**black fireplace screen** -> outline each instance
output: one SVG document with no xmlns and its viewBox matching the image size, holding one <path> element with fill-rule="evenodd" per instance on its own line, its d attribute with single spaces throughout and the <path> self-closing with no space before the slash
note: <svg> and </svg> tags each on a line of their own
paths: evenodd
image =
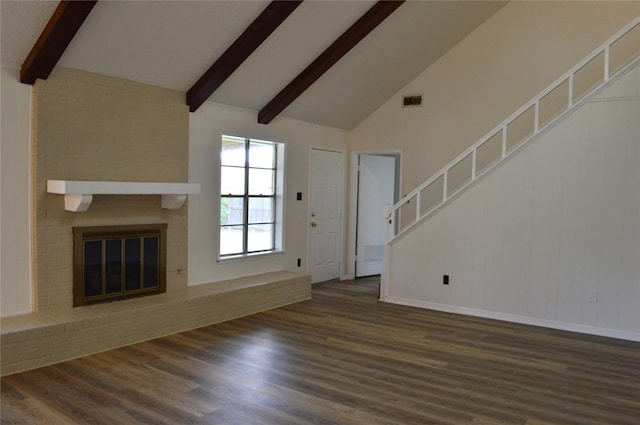
<svg viewBox="0 0 640 425">
<path fill-rule="evenodd" d="M 88 227 L 74 227 L 74 277 L 73 288 L 74 306 L 78 306 L 146 295 L 161 293 L 166 291 L 166 224 Z"/>
</svg>

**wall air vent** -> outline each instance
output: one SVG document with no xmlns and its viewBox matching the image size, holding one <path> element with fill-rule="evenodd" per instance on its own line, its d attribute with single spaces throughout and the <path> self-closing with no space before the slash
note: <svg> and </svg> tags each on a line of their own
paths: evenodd
<svg viewBox="0 0 640 425">
<path fill-rule="evenodd" d="M 410 95 L 408 96 L 404 96 L 402 106 L 404 107 L 417 106 L 421 106 L 422 104 L 422 96 L 420 95 Z"/>
</svg>

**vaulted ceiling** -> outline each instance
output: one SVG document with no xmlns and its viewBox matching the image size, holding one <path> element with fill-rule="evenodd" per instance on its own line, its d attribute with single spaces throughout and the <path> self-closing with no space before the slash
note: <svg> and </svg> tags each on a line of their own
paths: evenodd
<svg viewBox="0 0 640 425">
<path fill-rule="evenodd" d="M 256 116 L 305 70 L 322 59 L 322 54 L 375 5 L 375 1 L 305 1 L 290 10 L 265 35 L 258 34 L 252 24 L 273 6 L 270 1 L 113 1 L 101 0 L 96 3 L 59 59 L 57 65 L 118 77 L 181 91 L 186 93 L 243 36 L 262 37 L 239 62 L 239 67 L 219 81 L 211 95 L 204 96 L 208 101 L 255 111 Z M 387 16 L 358 43 L 331 66 L 280 111 L 276 108 L 275 115 L 337 128 L 352 129 L 366 117 L 501 7 L 505 2 L 483 1 L 407 1 Z M 0 0 L 1 58 L 3 66 L 22 66 L 58 6 L 58 2 Z"/>
</svg>

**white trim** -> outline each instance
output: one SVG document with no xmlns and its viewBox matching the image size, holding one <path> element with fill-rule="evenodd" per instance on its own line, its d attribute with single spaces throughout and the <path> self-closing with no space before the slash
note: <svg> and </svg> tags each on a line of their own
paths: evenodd
<svg viewBox="0 0 640 425">
<path fill-rule="evenodd" d="M 260 259 L 271 256 L 277 256 L 285 254 L 285 250 L 275 250 L 273 251 L 267 251 L 254 253 L 244 254 L 240 254 L 226 257 L 218 258 L 217 261 L 220 264 L 241 262 Z"/>
<path fill-rule="evenodd" d="M 33 125 L 29 125 L 28 135 L 29 145 L 29 158 L 27 166 L 29 173 L 28 189 L 30 194 L 28 198 L 28 206 L 30 213 L 28 231 L 29 242 L 28 267 L 28 281 L 30 284 L 30 303 L 29 312 L 35 311 L 38 304 L 38 283 L 36 280 L 36 274 L 34 271 L 37 266 L 34 256 L 34 251 L 37 247 L 35 238 L 35 234 L 37 218 L 37 212 L 34 206 L 34 191 L 35 179 L 33 165 L 33 159 L 35 156 L 36 146 L 33 142 Z M 34 90 L 32 89 L 29 96 L 29 122 L 34 123 Z"/>
<path fill-rule="evenodd" d="M 640 333 L 628 331 L 624 331 L 550 320 L 518 315 L 490 311 L 472 308 L 442 304 L 391 296 L 381 300 L 388 303 L 420 308 L 444 312 L 497 320 L 527 325 L 536 326 L 605 337 L 627 340 L 636 342 L 640 342 Z"/>
<path fill-rule="evenodd" d="M 172 194 L 176 195 L 185 194 L 198 194 L 200 185 L 195 183 L 175 183 L 153 182 L 125 182 L 103 181 L 81 181 L 59 180 L 47 180 L 47 189 L 48 193 L 71 195 L 92 194 L 121 194 L 125 195 L 158 194 Z"/>
<path fill-rule="evenodd" d="M 249 135 L 245 132 L 241 135 L 234 131 L 230 132 L 218 131 L 216 163 L 218 178 L 214 193 L 217 203 L 215 217 L 217 228 L 216 251 L 216 260 L 218 264 L 226 263 L 230 263 L 276 255 L 280 255 L 285 253 L 286 206 L 286 182 L 288 146 L 286 140 L 276 137 L 272 137 L 268 135 Z M 261 141 L 277 145 L 281 145 L 283 149 L 277 149 L 275 200 L 276 204 L 275 231 L 275 250 L 251 253 L 245 253 L 221 257 L 220 250 L 221 229 L 220 216 L 220 205 L 221 195 L 220 188 L 222 167 L 220 154 L 222 145 L 222 138 L 225 136 L 238 138 L 249 140 Z"/>
<path fill-rule="evenodd" d="M 347 279 L 351 280 L 355 279 L 355 270 L 356 256 L 355 252 L 356 246 L 357 222 L 357 215 L 358 173 L 358 161 L 360 153 L 359 151 L 352 151 L 350 164 L 349 177 L 349 232 L 347 240 L 347 260 L 346 275 Z"/>
</svg>

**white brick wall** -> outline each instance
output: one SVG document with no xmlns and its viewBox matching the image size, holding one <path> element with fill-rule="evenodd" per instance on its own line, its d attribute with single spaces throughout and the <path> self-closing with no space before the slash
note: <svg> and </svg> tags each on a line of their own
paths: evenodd
<svg viewBox="0 0 640 425">
<path fill-rule="evenodd" d="M 7 375 L 162 336 L 213 324 L 308 299 L 311 295 L 310 276 L 283 271 L 269 273 L 197 286 L 153 296 L 71 309 L 50 309 L 44 312 L 4 318 L 0 339 L 2 355 L 0 375 Z"/>
<path fill-rule="evenodd" d="M 186 182 L 188 178 L 188 112 L 183 93 L 71 69 L 56 68 L 47 80 L 38 80 L 34 90 L 33 204 L 35 209 L 34 260 L 33 274 L 37 309 L 72 306 L 72 226 L 84 226 L 168 222 L 167 291 L 187 285 L 187 205 L 176 211 L 162 210 L 159 196 L 94 196 L 94 201 L 86 213 L 65 212 L 63 196 L 46 193 L 46 179 Z"/>
</svg>

